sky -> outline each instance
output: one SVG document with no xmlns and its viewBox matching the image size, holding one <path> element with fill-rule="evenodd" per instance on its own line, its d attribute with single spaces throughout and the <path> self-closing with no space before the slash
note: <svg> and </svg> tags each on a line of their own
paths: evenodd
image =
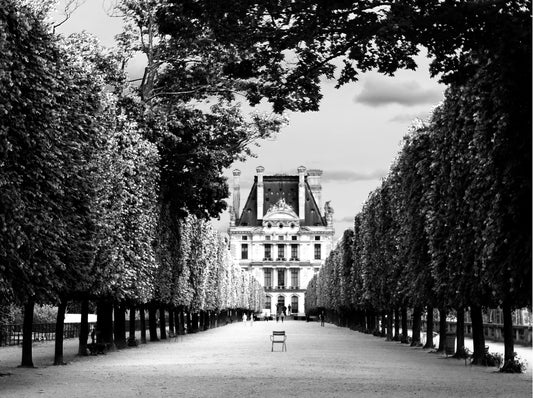
<svg viewBox="0 0 533 398">
<path fill-rule="evenodd" d="M 296 174 L 299 166 L 323 170 L 322 181 L 322 203 L 329 201 L 334 210 L 335 238 L 342 236 L 344 230 L 353 227 L 354 216 L 360 211 L 370 192 L 378 187 L 400 150 L 403 138 L 407 133 L 415 118 L 425 119 L 442 100 L 445 86 L 430 77 L 428 69 L 429 60 L 423 54 L 417 59 L 418 67 L 417 71 L 399 71 L 392 78 L 373 72 L 362 74 L 358 82 L 349 84 L 335 90 L 335 81 L 323 81 L 322 86 L 323 99 L 319 111 L 303 113 L 288 113 L 289 123 L 274 139 L 261 142 L 261 146 L 253 149 L 258 157 L 235 163 L 225 172 L 232 192 L 232 170 L 241 169 L 241 205 L 246 201 L 258 166 L 265 167 L 265 175 L 278 174 Z M 112 4 L 112 0 L 86 0 L 65 23 L 58 28 L 58 32 L 66 34 L 85 30 L 96 35 L 107 46 L 113 46 L 113 36 L 121 31 L 120 19 L 109 17 L 107 12 Z M 229 216 L 226 212 L 221 215 L 220 220 L 213 220 L 214 226 L 221 231 L 226 231 L 229 224 Z M 140 70 L 141 65 L 137 64 L 134 70 Z M 59 14 L 53 18 L 60 20 Z"/>
</svg>

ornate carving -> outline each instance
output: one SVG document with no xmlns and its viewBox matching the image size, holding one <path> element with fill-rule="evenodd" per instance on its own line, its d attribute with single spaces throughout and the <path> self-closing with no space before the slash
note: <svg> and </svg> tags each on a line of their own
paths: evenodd
<svg viewBox="0 0 533 398">
<path fill-rule="evenodd" d="M 273 205 L 269 206 L 268 213 L 278 212 L 285 211 L 294 211 L 291 206 L 287 204 L 284 198 L 281 198 L 278 202 Z"/>
</svg>

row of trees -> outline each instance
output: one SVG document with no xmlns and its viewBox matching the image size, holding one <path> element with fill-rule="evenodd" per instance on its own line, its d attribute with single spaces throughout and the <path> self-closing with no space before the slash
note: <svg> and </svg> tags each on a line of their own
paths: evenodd
<svg viewBox="0 0 533 398">
<path fill-rule="evenodd" d="M 257 115 L 246 118 L 223 90 L 210 93 L 214 106 L 195 105 L 208 95 L 191 86 L 205 84 L 206 72 L 218 70 L 218 64 L 206 65 L 205 60 L 221 52 L 205 45 L 196 53 L 170 48 L 170 38 L 162 41 L 153 18 L 157 2 L 123 1 L 119 6 L 127 25 L 116 49 L 106 49 L 93 37 L 84 33 L 63 37 L 55 33 L 53 22 L 47 22 L 50 3 L 18 0 L 2 0 L 0 10 L 0 52 L 4 55 L 0 61 L 0 112 L 2 116 L 0 133 L 0 306 L 15 304 L 24 307 L 22 366 L 32 366 L 32 319 L 35 303 L 58 305 L 57 336 L 62 336 L 63 318 L 68 302 L 81 302 L 82 322 L 80 354 L 86 354 L 88 302 L 96 302 L 99 337 L 103 343 L 123 344 L 123 319 L 127 307 L 150 304 L 150 309 L 173 305 L 188 313 L 236 308 L 255 309 L 261 307 L 262 296 L 255 281 L 231 266 L 224 244 L 203 220 L 219 215 L 229 188 L 221 172 L 236 159 L 249 154 L 248 144 L 279 130 L 284 119 Z M 129 59 L 138 51 L 147 55 L 149 64 L 142 82 L 129 81 L 125 71 Z M 187 95 L 164 95 L 159 92 L 170 80 L 186 79 L 191 89 Z M 56 364 L 62 363 L 62 340 L 56 341 Z M 177 76 L 170 66 L 172 62 L 188 64 Z M 216 88 L 219 76 L 210 76 L 209 84 Z M 152 65 L 154 54 L 158 54 L 157 67 Z M 181 46 L 194 46 L 191 39 Z M 111 322 L 114 310 L 114 330 Z"/>
<path fill-rule="evenodd" d="M 531 305 L 531 134 L 515 121 L 522 105 L 517 99 L 522 89 L 495 84 L 503 73 L 488 62 L 480 65 L 473 79 L 463 85 L 454 85 L 447 90 L 444 102 L 434 112 L 428 124 L 420 123 L 405 137 L 403 148 L 380 187 L 371 193 L 361 212 L 355 216 L 354 230 L 346 231 L 338 247 L 332 251 L 319 275 L 308 286 L 306 308 L 325 308 L 360 326 L 371 330 L 377 326 L 373 317 L 377 314 L 386 316 L 387 339 L 393 339 L 393 317 L 397 338 L 401 319 L 403 331 L 407 330 L 407 308 L 413 309 L 413 344 L 420 341 L 420 320 L 424 309 L 431 320 L 434 309 L 440 312 L 440 335 L 445 336 L 447 315 L 453 308 L 457 317 L 457 355 L 464 355 L 464 309 L 469 309 L 472 321 L 474 346 L 474 362 L 483 362 L 485 346 L 482 315 L 482 307 L 501 307 L 504 315 L 505 363 L 512 367 L 514 355 L 512 310 Z M 428 347 L 432 347 L 433 323 L 428 321 Z"/>
</svg>

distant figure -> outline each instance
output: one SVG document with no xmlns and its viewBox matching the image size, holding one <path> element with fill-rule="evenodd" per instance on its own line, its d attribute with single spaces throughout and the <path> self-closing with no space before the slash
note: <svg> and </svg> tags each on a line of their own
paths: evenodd
<svg viewBox="0 0 533 398">
<path fill-rule="evenodd" d="M 250 319 L 250 326 L 253 326 L 254 318 L 254 314 L 251 314 Z"/>
<path fill-rule="evenodd" d="M 284 321 L 284 315 L 285 317 L 284 313 L 281 314 L 281 318 L 282 324 Z"/>
<path fill-rule="evenodd" d="M 279 313 L 276 313 L 276 322 L 279 322 Z"/>
<path fill-rule="evenodd" d="M 245 326 L 247 321 L 247 316 L 245 312 L 242 317 L 242 319 Z"/>
<path fill-rule="evenodd" d="M 283 311 L 283 315 L 288 315 L 286 313 L 287 307 L 285 306 L 284 305 L 282 309 Z"/>
<path fill-rule="evenodd" d="M 289 316 L 291 313 L 291 306 L 289 303 L 288 310 Z"/>
<path fill-rule="evenodd" d="M 322 311 L 319 316 L 322 328 L 324 325 L 324 312 Z"/>
</svg>

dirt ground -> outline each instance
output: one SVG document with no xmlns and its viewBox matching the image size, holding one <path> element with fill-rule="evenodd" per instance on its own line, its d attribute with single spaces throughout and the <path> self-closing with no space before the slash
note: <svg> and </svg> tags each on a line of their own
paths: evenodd
<svg viewBox="0 0 533 398">
<path fill-rule="evenodd" d="M 518 375 L 496 373 L 495 368 L 468 366 L 463 361 L 450 358 L 419 348 L 415 348 L 327 324 L 323 328 L 317 322 L 289 321 L 284 323 L 268 322 L 236 323 L 174 340 L 151 343 L 98 356 L 76 357 L 77 340 L 65 341 L 66 366 L 52 366 L 54 342 L 34 344 L 34 369 L 17 368 L 21 353 L 20 347 L 0 348 L 0 397 L 53 397 L 57 398 L 76 397 L 253 397 L 471 397 L 532 397 L 532 367 L 530 362 L 527 373 Z M 272 353 L 269 336 L 273 330 L 286 330 L 288 352 L 281 352 L 278 345 Z M 531 358 L 531 349 L 521 347 L 520 354 L 525 359 Z"/>
</svg>

